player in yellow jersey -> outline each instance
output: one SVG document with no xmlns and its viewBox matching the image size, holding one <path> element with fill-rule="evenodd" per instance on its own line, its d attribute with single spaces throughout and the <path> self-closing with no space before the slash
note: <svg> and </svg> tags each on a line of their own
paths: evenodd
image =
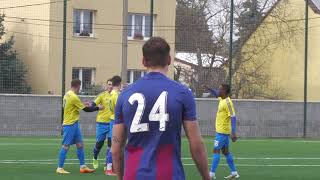
<svg viewBox="0 0 320 180">
<path fill-rule="evenodd" d="M 110 125 L 111 129 L 111 133 L 109 135 L 110 138 L 112 138 L 112 130 L 115 117 L 115 108 L 119 94 L 120 94 L 121 86 L 121 81 L 122 81 L 121 77 L 117 76 L 115 76 L 111 78 L 113 89 L 111 93 L 111 96 L 110 109 L 112 113 L 111 118 Z M 112 155 L 111 151 L 109 151 L 107 157 L 107 168 L 105 172 L 106 175 L 115 175 L 112 170 Z"/>
<path fill-rule="evenodd" d="M 233 142 L 237 142 L 236 129 L 236 117 L 233 104 L 230 97 L 229 98 L 230 92 L 230 86 L 226 84 L 221 84 L 218 90 L 211 89 L 203 86 L 210 91 L 214 96 L 219 98 L 218 111 L 216 117 L 216 136 L 214 144 L 214 151 L 212 164 L 210 174 L 211 179 L 216 179 L 215 173 L 219 163 L 220 159 L 220 150 L 224 154 L 229 167 L 231 172 L 230 176 L 224 177 L 227 179 L 238 178 L 240 177 L 235 167 L 232 155 L 229 151 L 229 137 Z"/>
<path fill-rule="evenodd" d="M 109 107 L 110 107 L 111 98 L 112 84 L 111 80 L 108 80 L 106 85 L 105 86 L 105 91 L 99 94 L 91 105 L 95 106 L 98 105 L 102 105 L 107 108 L 100 111 L 99 112 L 96 119 L 96 143 L 93 150 L 93 166 L 96 170 L 98 168 L 99 164 L 98 160 L 98 156 L 103 146 L 106 139 L 108 138 L 108 144 L 106 156 L 106 164 L 105 164 L 107 167 L 107 155 L 111 147 L 111 138 L 110 138 L 108 137 L 110 132 L 111 131 L 110 124 L 111 119 L 110 118 L 112 113 Z"/>
<path fill-rule="evenodd" d="M 89 168 L 85 165 L 85 161 L 84 148 L 82 136 L 80 128 L 78 121 L 79 121 L 79 114 L 82 109 L 86 112 L 91 112 L 101 110 L 104 108 L 102 105 L 89 107 L 83 104 L 77 94 L 79 93 L 81 85 L 81 80 L 72 80 L 71 85 L 71 89 L 64 95 L 63 104 L 64 110 L 63 131 L 63 135 L 62 146 L 59 155 L 58 169 L 55 171 L 60 174 L 69 174 L 69 172 L 64 170 L 63 168 L 67 153 L 69 149 L 70 145 L 76 144 L 77 150 L 77 155 L 80 162 L 80 173 L 91 173 L 95 171 Z"/>
</svg>

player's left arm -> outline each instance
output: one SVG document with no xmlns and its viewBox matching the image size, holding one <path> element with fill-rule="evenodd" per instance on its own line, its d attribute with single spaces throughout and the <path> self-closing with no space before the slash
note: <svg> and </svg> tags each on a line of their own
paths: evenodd
<svg viewBox="0 0 320 180">
<path fill-rule="evenodd" d="M 230 116 L 231 124 L 231 138 L 234 143 L 237 139 L 236 132 L 236 128 L 237 120 L 233 104 L 231 100 L 227 99 L 227 107 L 228 115 Z"/>
<path fill-rule="evenodd" d="M 115 125 L 113 126 L 113 130 L 112 135 L 113 133 L 111 150 L 113 159 L 113 166 L 114 170 L 118 177 L 118 180 L 122 180 L 124 175 L 124 148 L 126 141 L 127 137 L 125 125 L 123 121 L 122 110 L 123 103 L 120 96 L 117 102 L 115 109 Z"/>
</svg>

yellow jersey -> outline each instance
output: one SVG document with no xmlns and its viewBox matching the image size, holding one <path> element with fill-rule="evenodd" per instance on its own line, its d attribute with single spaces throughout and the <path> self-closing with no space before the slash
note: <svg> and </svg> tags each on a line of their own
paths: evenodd
<svg viewBox="0 0 320 180">
<path fill-rule="evenodd" d="M 85 106 L 81 101 L 77 94 L 70 90 L 64 96 L 63 102 L 64 112 L 64 116 L 63 125 L 71 125 L 78 121 L 79 119 L 79 111 L 86 107 Z"/>
<path fill-rule="evenodd" d="M 119 94 L 120 94 L 120 92 L 115 90 L 112 90 L 111 94 L 111 98 L 110 109 L 112 113 L 111 118 L 110 116 L 111 120 L 114 120 L 115 118 L 115 113 L 114 115 L 115 108 Z"/>
<path fill-rule="evenodd" d="M 103 123 L 108 123 L 110 122 L 110 118 L 112 114 L 111 108 L 108 107 L 111 107 L 111 94 L 108 92 L 102 92 L 104 93 L 99 94 L 95 100 L 94 101 L 95 104 L 98 105 L 100 104 L 104 106 L 105 107 L 104 109 L 99 111 L 96 120 L 96 122 Z"/>
<path fill-rule="evenodd" d="M 217 133 L 226 134 L 231 134 L 231 117 L 236 115 L 235 114 L 234 107 L 232 102 L 230 98 L 228 97 L 224 99 L 220 98 L 219 99 L 218 111 L 216 117 L 216 131 Z"/>
</svg>

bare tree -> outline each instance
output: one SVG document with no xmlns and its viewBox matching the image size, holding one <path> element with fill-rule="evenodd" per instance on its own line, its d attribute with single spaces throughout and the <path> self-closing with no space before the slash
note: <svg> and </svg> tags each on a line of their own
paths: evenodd
<svg viewBox="0 0 320 180">
<path fill-rule="evenodd" d="M 223 12 L 227 10 L 226 5 L 220 9 L 214 8 L 214 10 L 210 10 L 212 3 L 208 0 L 177 0 L 177 15 L 176 24 L 177 28 L 176 35 L 176 50 L 178 51 L 187 52 L 195 54 L 196 62 L 192 62 L 197 65 L 194 68 L 194 75 L 191 81 L 191 87 L 195 92 L 198 97 L 202 96 L 203 90 L 200 85 L 205 84 L 216 85 L 224 80 L 225 72 L 224 65 L 227 46 L 225 39 L 225 37 L 228 31 L 226 16 L 221 16 L 216 23 L 213 19 L 218 17 Z M 216 77 L 221 77 L 220 79 Z M 211 23 L 214 22 L 214 25 Z"/>
<path fill-rule="evenodd" d="M 280 87 L 274 85 L 270 89 L 270 74 L 264 69 L 268 62 L 260 61 L 257 57 L 266 55 L 281 45 L 283 46 L 294 36 L 299 33 L 297 23 L 293 23 L 287 20 L 291 15 L 288 11 L 289 3 L 285 0 L 236 0 L 234 13 L 236 20 L 234 28 L 235 41 L 233 43 L 234 48 L 233 55 L 233 64 L 232 71 L 234 95 L 238 98 L 271 98 L 273 99 L 284 98 L 288 95 L 282 91 Z M 191 87 L 199 98 L 203 93 L 201 85 L 205 84 L 211 86 L 216 86 L 221 83 L 226 81 L 227 77 L 228 61 L 229 38 L 230 22 L 230 2 L 227 0 L 177 0 L 176 39 L 176 50 L 179 52 L 187 52 L 195 54 L 196 57 L 194 71 L 191 82 Z M 274 22 L 268 23 L 264 22 L 267 15 L 272 17 Z M 254 32 L 261 29 L 258 33 Z"/>
<path fill-rule="evenodd" d="M 275 2 L 275 4 L 262 19 L 250 28 L 245 31 L 249 33 L 244 33 L 237 41 L 235 50 L 233 55 L 234 59 L 233 74 L 233 93 L 236 98 L 256 98 L 279 99 L 285 99 L 289 97 L 287 93 L 282 89 L 280 85 L 272 82 L 270 72 L 265 70 L 269 68 L 270 56 L 276 49 L 281 48 L 283 49 L 291 45 L 293 41 L 297 41 L 297 35 L 303 33 L 303 23 L 291 19 L 304 15 L 295 14 L 291 10 L 292 8 L 290 3 L 284 0 Z M 237 26 L 242 26 L 246 23 L 243 22 Z M 268 15 L 268 19 L 266 19 L 266 15 Z"/>
</svg>

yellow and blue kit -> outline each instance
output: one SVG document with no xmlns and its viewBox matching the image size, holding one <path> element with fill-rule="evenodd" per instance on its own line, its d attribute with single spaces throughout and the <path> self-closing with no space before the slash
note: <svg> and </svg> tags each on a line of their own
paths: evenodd
<svg viewBox="0 0 320 180">
<path fill-rule="evenodd" d="M 216 137 L 214 149 L 221 149 L 224 147 L 229 147 L 229 135 L 234 132 L 232 125 L 234 125 L 231 119 L 236 118 L 233 104 L 230 98 L 231 97 L 228 97 L 224 99 L 220 98 L 219 99 L 218 111 L 216 117 Z"/>
<path fill-rule="evenodd" d="M 103 142 L 108 137 L 106 136 L 110 136 L 112 130 L 110 126 L 111 117 L 112 113 L 110 106 L 111 106 L 111 95 L 110 93 L 106 91 L 98 95 L 94 101 L 95 105 L 99 105 L 100 104 L 104 106 L 105 107 L 104 109 L 99 111 L 96 120 L 96 141 L 99 142 Z"/>
<path fill-rule="evenodd" d="M 65 95 L 63 100 L 64 102 L 64 110 L 63 131 L 63 139 L 62 144 L 65 145 L 70 145 L 82 142 L 82 136 L 79 125 L 78 120 L 79 122 L 79 116 L 80 110 L 81 110 L 86 107 L 85 106 L 81 101 L 79 97 L 72 91 L 68 91 Z"/>
</svg>

